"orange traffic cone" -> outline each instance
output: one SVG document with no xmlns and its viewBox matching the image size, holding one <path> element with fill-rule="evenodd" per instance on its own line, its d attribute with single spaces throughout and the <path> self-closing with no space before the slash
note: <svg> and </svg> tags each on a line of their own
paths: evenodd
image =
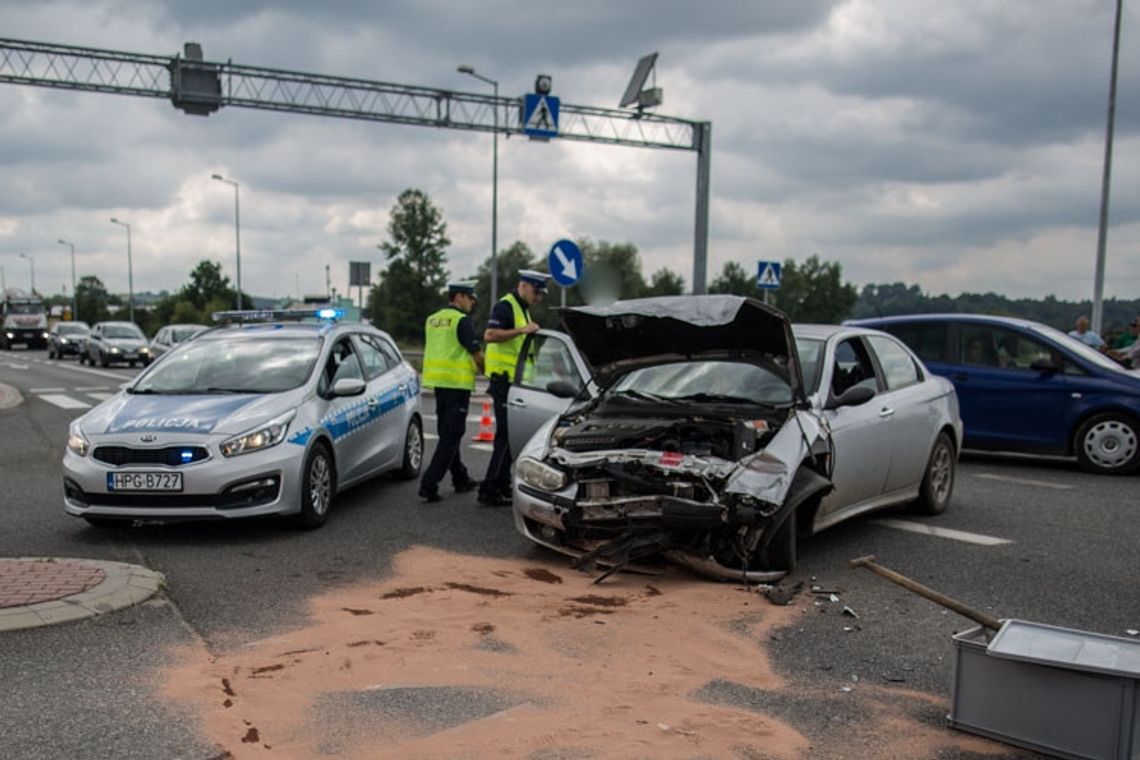
<svg viewBox="0 0 1140 760">
<path fill-rule="evenodd" d="M 483 406 L 479 431 L 471 440 L 478 442 L 493 442 L 495 435 L 493 422 L 491 416 L 491 403 L 484 401 Z"/>
</svg>

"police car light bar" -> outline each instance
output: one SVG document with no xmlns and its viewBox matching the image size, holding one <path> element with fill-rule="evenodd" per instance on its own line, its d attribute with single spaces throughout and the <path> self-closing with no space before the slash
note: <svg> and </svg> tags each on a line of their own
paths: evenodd
<svg viewBox="0 0 1140 760">
<path fill-rule="evenodd" d="M 299 321 L 306 319 L 316 319 L 336 321 L 345 315 L 344 309 L 329 308 L 316 309 L 257 310 L 236 310 L 213 312 L 212 321 L 224 324 L 259 322 Z"/>
</svg>

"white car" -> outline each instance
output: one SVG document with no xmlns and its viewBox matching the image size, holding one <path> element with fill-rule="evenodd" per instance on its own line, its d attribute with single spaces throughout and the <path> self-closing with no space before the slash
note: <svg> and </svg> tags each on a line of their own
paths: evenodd
<svg viewBox="0 0 1140 760">
<path fill-rule="evenodd" d="M 365 324 L 288 321 L 316 315 L 315 311 L 295 312 L 225 312 L 215 316 L 243 322 L 209 330 L 180 345 L 112 397 L 72 422 L 63 463 L 66 512 L 98 525 L 140 519 L 235 518 L 262 515 L 288 515 L 305 528 L 318 527 L 326 521 L 338 491 L 389 470 L 409 479 L 418 476 L 423 456 L 420 380 L 386 333 Z"/>
<path fill-rule="evenodd" d="M 568 334 L 542 330 L 525 341 L 508 399 L 513 450 L 517 451 L 512 500 L 517 529 L 531 541 L 571 556 L 615 568 L 659 556 L 717 579 L 776 581 L 795 565 L 797 539 L 868 511 L 909 502 L 918 513 L 938 514 L 949 506 L 963 430 L 951 382 L 929 373 L 915 355 L 893 336 L 864 328 L 816 325 L 791 326 L 782 313 L 755 300 L 731 296 L 686 296 L 643 299 L 565 310 L 561 320 Z"/>
</svg>

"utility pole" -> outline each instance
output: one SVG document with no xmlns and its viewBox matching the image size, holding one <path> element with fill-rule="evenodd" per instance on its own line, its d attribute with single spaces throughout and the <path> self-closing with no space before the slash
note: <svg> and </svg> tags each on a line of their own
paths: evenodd
<svg viewBox="0 0 1140 760">
<path fill-rule="evenodd" d="M 1122 0 L 1117 0 L 1115 20 L 1105 147 L 1095 275 L 1091 330 L 1098 333 L 1102 333 L 1103 307 L 1103 292 L 1106 252 L 1106 246 L 1113 143 L 1116 93 L 1122 6 Z"/>
</svg>

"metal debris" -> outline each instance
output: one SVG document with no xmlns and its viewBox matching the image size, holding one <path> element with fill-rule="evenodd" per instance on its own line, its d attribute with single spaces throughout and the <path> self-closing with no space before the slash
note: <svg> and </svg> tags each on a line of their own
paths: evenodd
<svg viewBox="0 0 1140 760">
<path fill-rule="evenodd" d="M 856 619 L 859 619 L 859 615 L 849 606 L 844 606 L 841 614 L 849 616 Z"/>
</svg>

